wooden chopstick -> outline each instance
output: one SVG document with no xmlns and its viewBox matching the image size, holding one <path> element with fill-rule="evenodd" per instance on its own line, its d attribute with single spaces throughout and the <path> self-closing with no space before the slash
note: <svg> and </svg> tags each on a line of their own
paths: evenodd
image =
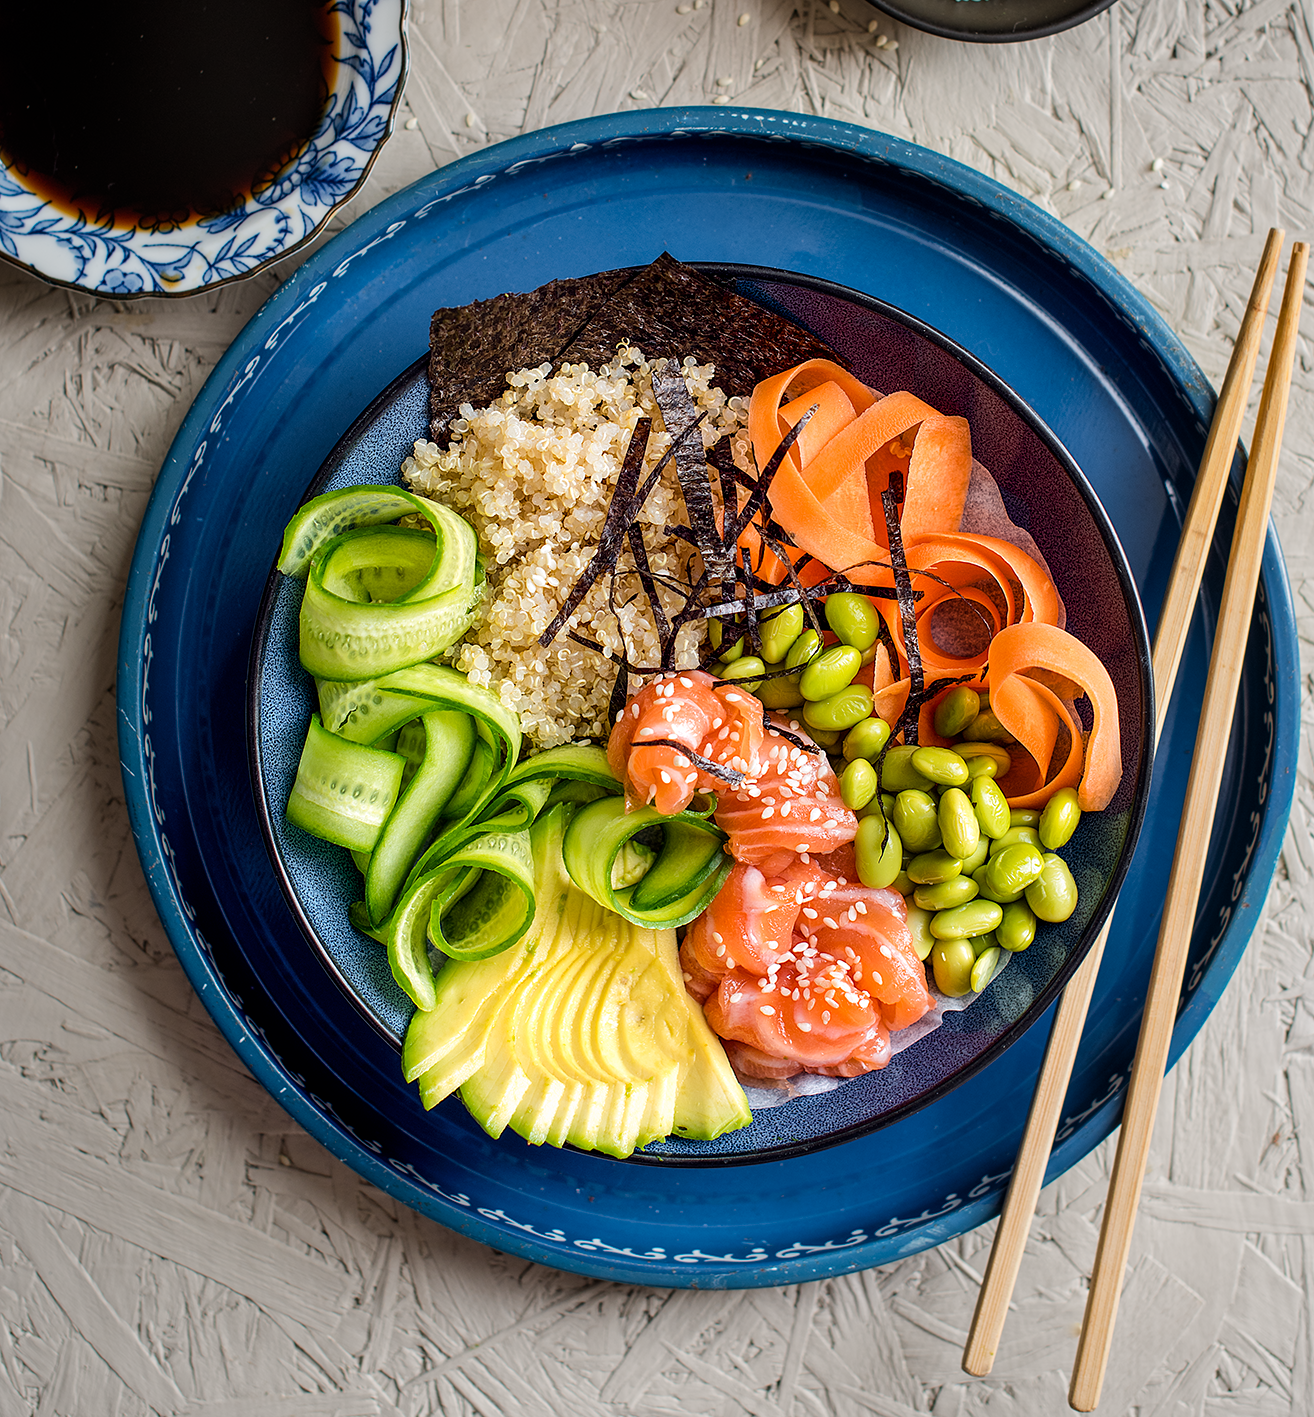
<svg viewBox="0 0 1314 1417">
<path fill-rule="evenodd" d="M 989 1373 L 995 1359 L 1084 1026 L 1113 918 L 1112 911 L 1093 946 L 1065 989 L 1055 1020 L 979 1295 L 963 1359 L 964 1370 L 979 1377 Z M 1162 730 L 1248 400 L 1284 233 L 1274 228 L 1269 234 L 1217 404 L 1181 534 L 1156 634 L 1153 665 L 1156 700 L 1155 741 Z"/>
<path fill-rule="evenodd" d="M 1098 1403 L 1175 1019 L 1238 693 L 1260 571 L 1285 420 L 1308 261 L 1308 244 L 1294 243 L 1273 347 L 1270 354 L 1222 597 L 1190 775 L 1153 966 L 1069 1394 L 1070 1405 L 1078 1411 L 1091 1412 Z"/>
</svg>

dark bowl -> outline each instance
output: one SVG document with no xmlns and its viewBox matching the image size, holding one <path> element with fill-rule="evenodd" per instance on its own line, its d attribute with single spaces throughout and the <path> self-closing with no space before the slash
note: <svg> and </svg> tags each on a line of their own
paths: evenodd
<svg viewBox="0 0 1314 1417">
<path fill-rule="evenodd" d="M 888 15 L 910 26 L 942 37 L 980 43 L 1015 42 L 1039 38 L 1061 32 L 1086 22 L 1111 7 L 1113 0 L 871 0 L 872 4 Z"/>
<path fill-rule="evenodd" d="M 775 1161 L 834 1145 L 883 1127 L 936 1100 L 990 1063 L 1044 1013 L 1098 935 L 1130 862 L 1149 797 L 1152 752 L 1153 694 L 1148 636 L 1134 580 L 1109 519 L 1073 459 L 1034 412 L 982 363 L 926 324 L 879 300 L 822 280 L 758 267 L 702 264 L 701 270 L 812 331 L 850 362 L 856 374 L 875 389 L 910 389 L 942 412 L 968 418 L 975 454 L 994 476 L 1011 519 L 1035 538 L 1067 603 L 1068 629 L 1097 653 L 1112 675 L 1119 706 L 1125 776 L 1112 803 L 1101 813 L 1087 814 L 1064 854 L 1079 886 L 1079 906 L 1067 923 L 1049 927 L 967 1008 L 876 1071 L 826 1093 L 757 1112 L 752 1125 L 711 1142 L 668 1141 L 634 1154 L 632 1164 L 696 1166 Z M 313 683 L 300 667 L 296 642 L 301 585 L 271 571 L 259 611 L 248 676 L 248 750 L 257 808 L 273 868 L 312 951 L 370 1027 L 400 1051 L 412 1004 L 393 981 L 383 949 L 347 924 L 347 906 L 359 896 L 359 876 L 347 853 L 288 825 L 283 817 L 314 699 Z M 394 483 L 414 440 L 427 435 L 426 356 L 422 356 L 369 406 L 332 451 L 304 496 L 359 483 Z M 455 1097 L 441 1106 L 461 1108 Z"/>
</svg>

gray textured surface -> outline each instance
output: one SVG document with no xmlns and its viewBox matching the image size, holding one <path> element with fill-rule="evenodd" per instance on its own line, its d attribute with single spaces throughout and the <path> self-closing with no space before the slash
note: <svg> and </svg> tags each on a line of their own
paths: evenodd
<svg viewBox="0 0 1314 1417">
<path fill-rule="evenodd" d="M 226 345 L 278 282 L 277 273 L 187 301 L 115 305 L 57 290 L 0 266 L 0 1229 L 0 1416 L 372 1417 L 376 1414 L 706 1414 L 1033 1417 L 1062 1411 L 1111 1151 L 1105 1146 L 1045 1192 L 1001 1356 L 991 1380 L 965 1380 L 958 1363 L 990 1229 L 883 1270 L 799 1287 L 728 1294 L 668 1293 L 599 1284 L 505 1258 L 416 1217 L 360 1181 L 303 1134 L 242 1070 L 185 982 L 148 898 L 128 829 L 114 739 L 114 656 L 123 580 L 154 475 L 189 402 Z M 481 0 L 427 0 L 412 12 L 413 66 L 403 121 L 354 207 L 358 212 L 430 169 L 497 138 L 597 112 L 721 99 L 831 115 L 901 135 L 981 168 L 1056 213 L 1115 262 L 1181 333 L 1215 382 L 1222 374 L 1265 230 L 1278 221 L 1307 240 L 1314 226 L 1314 9 L 1288 0 L 1127 0 L 1078 31 L 1023 46 L 966 46 L 899 29 L 856 0 L 796 9 L 790 0 Z M 1168 1081 L 1102 1412 L 1160 1417 L 1263 1417 L 1314 1412 L 1314 1104 L 1314 777 L 1306 733 L 1293 819 L 1262 927 L 1212 1020 Z M 1314 615 L 1314 368 L 1302 341 L 1275 509 L 1301 620 L 1305 724 L 1313 719 L 1309 655 Z"/>
</svg>

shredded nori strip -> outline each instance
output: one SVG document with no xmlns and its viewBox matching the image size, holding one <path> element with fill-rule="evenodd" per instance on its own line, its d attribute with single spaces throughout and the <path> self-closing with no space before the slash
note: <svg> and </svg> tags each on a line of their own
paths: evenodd
<svg viewBox="0 0 1314 1417">
<path fill-rule="evenodd" d="M 904 634 L 904 646 L 909 668 L 910 685 L 908 703 L 898 722 L 906 744 L 916 744 L 918 740 L 918 714 L 923 701 L 924 673 L 917 633 L 914 599 L 909 571 L 903 546 L 897 505 L 903 498 L 903 474 L 895 470 L 890 475 L 888 487 L 881 495 L 887 530 L 890 553 Z"/>
<path fill-rule="evenodd" d="M 613 726 L 623 714 L 628 701 L 629 673 L 627 662 L 622 658 L 618 663 L 616 676 L 608 702 L 608 723 Z"/>
<path fill-rule="evenodd" d="M 559 613 L 539 638 L 540 645 L 546 648 L 577 608 L 600 575 L 614 569 L 621 545 L 635 514 L 623 515 L 633 499 L 651 428 L 651 419 L 641 418 L 633 431 L 618 477 L 616 490 L 609 505 L 597 551 L 571 590 Z M 645 485 L 645 491 L 653 485 L 651 477 Z"/>
<path fill-rule="evenodd" d="M 675 448 L 675 464 L 691 529 L 710 575 L 724 580 L 734 573 L 730 545 L 723 541 L 717 528 L 707 459 L 701 442 L 684 436 L 696 421 L 697 411 L 679 365 L 672 359 L 652 373 L 652 391 Z"/>
<path fill-rule="evenodd" d="M 760 472 L 749 498 L 743 507 L 739 508 L 733 524 L 729 520 L 728 507 L 726 515 L 727 525 L 724 539 L 727 546 L 736 543 L 754 517 L 764 510 L 768 503 L 771 482 L 788 453 L 819 406 L 814 404 L 799 419 L 782 439 L 766 465 Z"/>
<path fill-rule="evenodd" d="M 675 638 L 670 629 L 670 625 L 660 598 L 647 556 L 641 528 L 636 521 L 632 521 L 627 529 L 627 538 L 640 582 L 647 597 L 654 624 L 662 650 L 661 656 L 663 668 L 669 668 L 674 652 Z"/>
</svg>

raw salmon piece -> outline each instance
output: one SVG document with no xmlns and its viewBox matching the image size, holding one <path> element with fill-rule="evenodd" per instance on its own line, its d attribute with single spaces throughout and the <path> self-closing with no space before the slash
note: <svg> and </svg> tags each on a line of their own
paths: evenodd
<svg viewBox="0 0 1314 1417">
<path fill-rule="evenodd" d="M 801 961 L 792 957 L 765 977 L 756 979 L 739 969 L 725 977 L 703 1007 L 710 1025 L 722 1038 L 735 1039 L 771 1057 L 791 1060 L 795 1071 L 819 1071 L 843 1067 L 887 1032 L 879 1004 L 854 982 L 846 965 L 833 959 Z"/>
<path fill-rule="evenodd" d="M 629 806 L 653 805 L 666 816 L 685 810 L 697 793 L 718 793 L 726 788 L 726 779 L 700 767 L 674 743 L 740 775 L 751 776 L 757 771 L 759 750 L 764 731 L 761 701 L 732 685 L 719 685 L 704 671 L 690 670 L 655 679 L 630 700 L 610 734 L 607 751 L 610 768 L 624 784 Z M 664 740 L 663 746 L 644 746 L 644 739 Z"/>
<path fill-rule="evenodd" d="M 791 726 L 788 731 L 808 744 L 803 748 L 777 730 L 786 724 L 772 719 L 761 748 L 761 766 L 753 781 L 737 788 L 722 788 L 714 820 L 729 836 L 728 848 L 738 861 L 774 867 L 779 855 L 792 852 L 804 856 L 827 854 L 853 840 L 857 830 L 857 818 L 841 801 L 838 780 L 825 754 Z"/>
<path fill-rule="evenodd" d="M 755 865 L 737 864 L 710 906 L 689 925 L 683 944 L 704 971 L 718 978 L 736 967 L 761 973 L 789 952 L 798 915 L 806 900 L 819 888 L 825 872 L 818 865 L 802 865 L 796 856 L 790 858 L 792 869 L 770 880 Z"/>
</svg>

